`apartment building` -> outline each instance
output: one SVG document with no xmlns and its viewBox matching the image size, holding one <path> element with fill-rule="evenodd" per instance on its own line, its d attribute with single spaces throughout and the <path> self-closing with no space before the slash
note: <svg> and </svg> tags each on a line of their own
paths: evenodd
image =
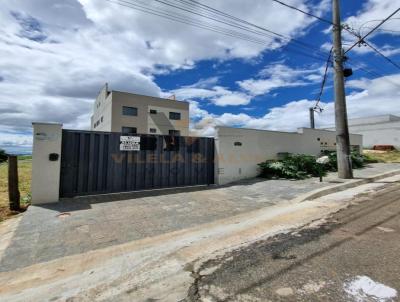
<svg viewBox="0 0 400 302">
<path fill-rule="evenodd" d="M 91 130 L 96 131 L 117 132 L 121 132 L 125 134 L 136 134 L 134 133 L 147 134 L 176 135 L 186 136 L 189 135 L 189 103 L 181 101 L 141 95 L 113 90 L 109 91 L 107 83 L 100 92 L 95 101 L 93 111 L 91 118 Z"/>
</svg>

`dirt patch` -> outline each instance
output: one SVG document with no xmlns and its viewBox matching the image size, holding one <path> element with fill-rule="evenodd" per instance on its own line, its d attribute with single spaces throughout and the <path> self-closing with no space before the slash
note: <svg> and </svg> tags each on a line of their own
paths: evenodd
<svg viewBox="0 0 400 302">
<path fill-rule="evenodd" d="M 12 211 L 7 207 L 0 207 L 0 222 L 5 220 L 8 219 L 12 218 L 21 213 L 25 212 L 28 206 L 21 206 L 21 210 L 19 211 Z"/>
<path fill-rule="evenodd" d="M 11 211 L 6 207 L 0 207 L 0 222 L 4 220 L 12 217 L 18 214 L 19 214 L 19 212 Z"/>
</svg>

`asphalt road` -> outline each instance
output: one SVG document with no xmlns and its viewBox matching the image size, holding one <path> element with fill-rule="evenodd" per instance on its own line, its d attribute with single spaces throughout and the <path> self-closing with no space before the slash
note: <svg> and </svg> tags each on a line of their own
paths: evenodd
<svg viewBox="0 0 400 302">
<path fill-rule="evenodd" d="M 380 302 L 400 301 L 400 184 L 396 183 L 372 194 L 366 194 L 356 197 L 353 205 L 335 214 L 318 226 L 311 226 L 285 234 L 281 234 L 267 240 L 256 243 L 205 263 L 198 271 L 193 272 L 195 280 L 189 291 L 188 301 L 330 301 Z"/>
</svg>

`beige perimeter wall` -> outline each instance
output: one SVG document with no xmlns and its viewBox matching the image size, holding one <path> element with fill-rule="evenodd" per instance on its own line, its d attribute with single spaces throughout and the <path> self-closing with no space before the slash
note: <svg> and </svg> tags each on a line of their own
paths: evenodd
<svg viewBox="0 0 400 302">
<path fill-rule="evenodd" d="M 223 127 L 218 127 L 216 138 L 216 184 L 224 184 L 247 178 L 256 177 L 259 173 L 257 164 L 268 159 L 276 159 L 278 153 L 282 153 L 287 152 L 295 154 L 306 154 L 318 156 L 322 150 L 336 150 L 336 135 L 333 131 L 314 129 L 301 128 L 297 132 L 282 132 L 250 129 Z M 361 150 L 362 146 L 362 135 L 350 134 L 351 145 Z"/>
</svg>

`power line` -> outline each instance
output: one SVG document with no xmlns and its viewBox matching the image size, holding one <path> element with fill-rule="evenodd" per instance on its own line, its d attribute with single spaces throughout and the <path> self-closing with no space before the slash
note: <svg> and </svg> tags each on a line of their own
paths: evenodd
<svg viewBox="0 0 400 302">
<path fill-rule="evenodd" d="M 197 12 L 187 8 L 183 8 L 183 10 L 192 14 L 199 16 L 203 18 L 210 19 L 210 15 L 207 13 L 212 13 L 211 20 L 236 28 L 247 33 L 232 30 L 212 24 L 208 22 L 193 19 L 186 15 L 178 14 L 178 13 L 154 7 L 151 8 L 148 3 L 144 3 L 137 0 L 135 3 L 125 0 L 106 0 L 116 4 L 134 9 L 170 20 L 199 28 L 208 30 L 216 33 L 254 43 L 260 45 L 264 45 L 268 42 L 261 38 L 254 37 L 253 34 L 256 34 L 265 38 L 273 39 L 274 36 L 278 36 L 290 43 L 284 46 L 285 51 L 294 53 L 320 61 L 327 61 L 320 54 L 325 54 L 311 45 L 295 39 L 283 35 L 233 16 L 194 0 L 175 0 L 175 2 L 179 2 L 193 7 L 194 4 L 200 6 L 204 11 L 200 14 Z M 305 53 L 291 45 L 290 42 L 296 42 L 300 47 L 312 49 L 315 52 L 312 56 L 309 52 Z M 155 0 L 159 3 L 180 9 L 179 6 L 162 1 Z M 263 33 L 248 27 L 249 26 L 263 31 Z M 221 16 L 225 18 L 222 20 L 217 19 L 217 16 Z"/>
<path fill-rule="evenodd" d="M 187 1 L 181 0 L 176 0 L 173 2 L 179 2 L 190 6 L 190 8 L 186 7 L 182 7 L 167 1 L 155 0 L 153 0 L 157 2 L 183 11 L 192 14 L 205 18 L 212 20 L 212 21 L 220 23 L 237 28 L 243 30 L 251 32 L 255 34 L 264 36 L 266 35 L 269 37 L 273 37 L 277 34 L 272 31 L 263 32 L 257 31 L 249 27 L 239 23 L 235 22 L 234 23 L 235 19 L 231 18 L 233 20 L 220 19 L 216 19 L 220 17 L 221 16 L 215 16 L 215 13 L 210 14 L 193 10 L 193 7 L 191 3 Z M 236 18 L 239 20 L 241 19 Z"/>
<path fill-rule="evenodd" d="M 200 28 L 205 29 L 228 36 L 237 38 L 255 43 L 261 45 L 265 45 L 266 41 L 264 40 L 257 39 L 241 33 L 216 26 L 211 26 L 206 23 L 188 19 L 181 15 L 173 14 L 169 14 L 165 12 L 158 10 L 149 8 L 149 7 L 127 1 L 121 0 L 106 0 L 109 2 L 122 6 L 130 8 L 153 15 L 165 18 L 166 19 L 178 22 Z"/>
<path fill-rule="evenodd" d="M 282 5 L 300 12 L 304 14 L 317 19 L 323 22 L 327 23 L 331 25 L 333 25 L 333 23 L 332 22 L 328 20 L 317 16 L 305 11 L 298 8 L 294 6 L 292 6 L 288 4 L 278 0 L 271 0 Z"/>
<path fill-rule="evenodd" d="M 324 89 L 327 78 L 328 71 L 329 67 L 330 62 L 331 64 L 331 59 L 333 48 L 331 48 L 328 58 L 326 62 L 325 69 L 322 82 L 321 85 L 320 91 L 317 98 L 316 103 L 314 106 L 314 110 L 315 109 L 320 107 L 318 106 L 320 102 Z"/>
<path fill-rule="evenodd" d="M 124 0 L 107 0 L 107 1 L 144 12 L 174 21 L 209 30 L 229 36 L 241 39 L 262 45 L 266 44 L 266 40 L 261 40 L 252 36 L 213 25 L 209 23 L 192 19 L 185 15 L 181 15 L 174 12 L 162 10 L 158 8 L 149 8 L 148 2 L 142 5 L 141 6 L 140 1 L 132 2 Z M 212 17 L 211 20 L 225 24 L 242 30 L 249 33 L 261 35 L 264 37 L 272 38 L 270 32 L 283 38 L 290 42 L 295 40 L 293 39 L 266 29 L 267 32 L 260 33 L 260 32 L 242 25 L 238 25 L 237 23 L 226 22 Z M 300 54 L 318 60 L 325 60 L 318 52 L 313 55 L 296 50 L 288 49 L 288 51 Z M 193 14 L 199 15 L 204 18 L 210 19 L 210 16 L 203 13 L 199 14 L 190 10 L 183 8 L 184 10 Z M 251 24 L 251 23 L 232 16 L 236 20 Z M 296 41 L 297 43 L 301 43 L 310 48 L 310 46 L 300 41 Z M 156 1 L 166 5 L 166 1 Z M 220 12 L 226 16 L 231 16 L 222 12 Z M 188 1 L 178 0 L 181 2 L 186 2 Z M 175 8 L 178 6 L 172 4 Z M 289 44 L 285 47 L 291 47 Z"/>
<path fill-rule="evenodd" d="M 392 13 L 386 18 L 384 19 L 370 31 L 365 35 L 362 37 L 347 50 L 346 49 L 345 54 L 349 52 L 351 50 L 356 46 L 363 42 L 364 42 L 364 40 L 376 30 L 393 16 L 398 12 L 400 11 L 400 8 L 399 8 Z"/>
<path fill-rule="evenodd" d="M 400 65 L 395 62 L 386 56 L 376 48 L 372 45 L 369 43 L 365 41 L 362 42 L 369 47 L 381 56 L 386 60 L 399 69 L 400 69 Z"/>
<path fill-rule="evenodd" d="M 374 22 L 380 22 L 384 20 L 382 19 L 374 19 L 376 20 L 371 20 L 367 21 L 360 25 L 362 26 L 359 27 L 359 28 L 360 33 L 362 29 L 366 24 Z M 391 19 L 386 21 L 388 22 L 389 21 L 400 20 L 400 18 L 389 18 Z M 369 27 L 370 29 L 374 27 Z"/>
<path fill-rule="evenodd" d="M 396 33 L 400 33 L 400 31 L 393 30 L 387 29 L 376 29 L 376 31 L 387 32 Z M 373 27 L 366 27 L 364 28 L 370 29 Z"/>
<path fill-rule="evenodd" d="M 314 51 L 318 51 L 320 52 L 316 46 L 308 44 L 294 38 L 289 37 L 266 28 L 247 21 L 236 17 L 219 10 L 206 5 L 194 0 L 188 0 L 194 3 L 205 8 L 225 17 L 239 22 L 258 29 L 268 33 L 276 36 L 288 42 L 293 42 L 298 44 L 303 47 L 306 47 Z M 227 21 L 222 21 L 213 17 L 210 17 L 206 15 L 197 13 L 192 11 L 170 3 L 160 0 L 154 0 L 154 1 L 182 10 L 186 11 L 190 13 L 204 17 L 212 20 L 218 22 L 232 26 L 232 24 L 225 22 Z M 248 30 L 248 27 L 245 27 L 244 30 Z M 180 0 L 181 3 L 184 0 Z"/>
<path fill-rule="evenodd" d="M 330 21 L 326 19 L 322 18 L 307 12 L 298 8 L 294 6 L 292 6 L 288 4 L 278 0 L 271 0 L 278 3 L 282 5 L 300 12 L 306 15 L 310 16 L 319 20 L 323 22 L 332 25 L 330 26 L 334 26 L 334 24 Z M 351 34 L 355 35 L 350 29 L 346 27 L 342 27 L 343 29 L 347 31 Z M 356 36 L 358 37 L 357 34 Z"/>
<path fill-rule="evenodd" d="M 355 65 L 351 64 L 355 69 L 359 69 L 365 72 L 365 73 L 370 75 L 376 78 L 379 78 L 386 81 L 386 82 L 391 84 L 400 88 L 400 85 L 397 83 L 393 81 L 387 76 L 373 70 L 369 69 L 366 68 L 366 67 L 359 65 Z"/>
</svg>

